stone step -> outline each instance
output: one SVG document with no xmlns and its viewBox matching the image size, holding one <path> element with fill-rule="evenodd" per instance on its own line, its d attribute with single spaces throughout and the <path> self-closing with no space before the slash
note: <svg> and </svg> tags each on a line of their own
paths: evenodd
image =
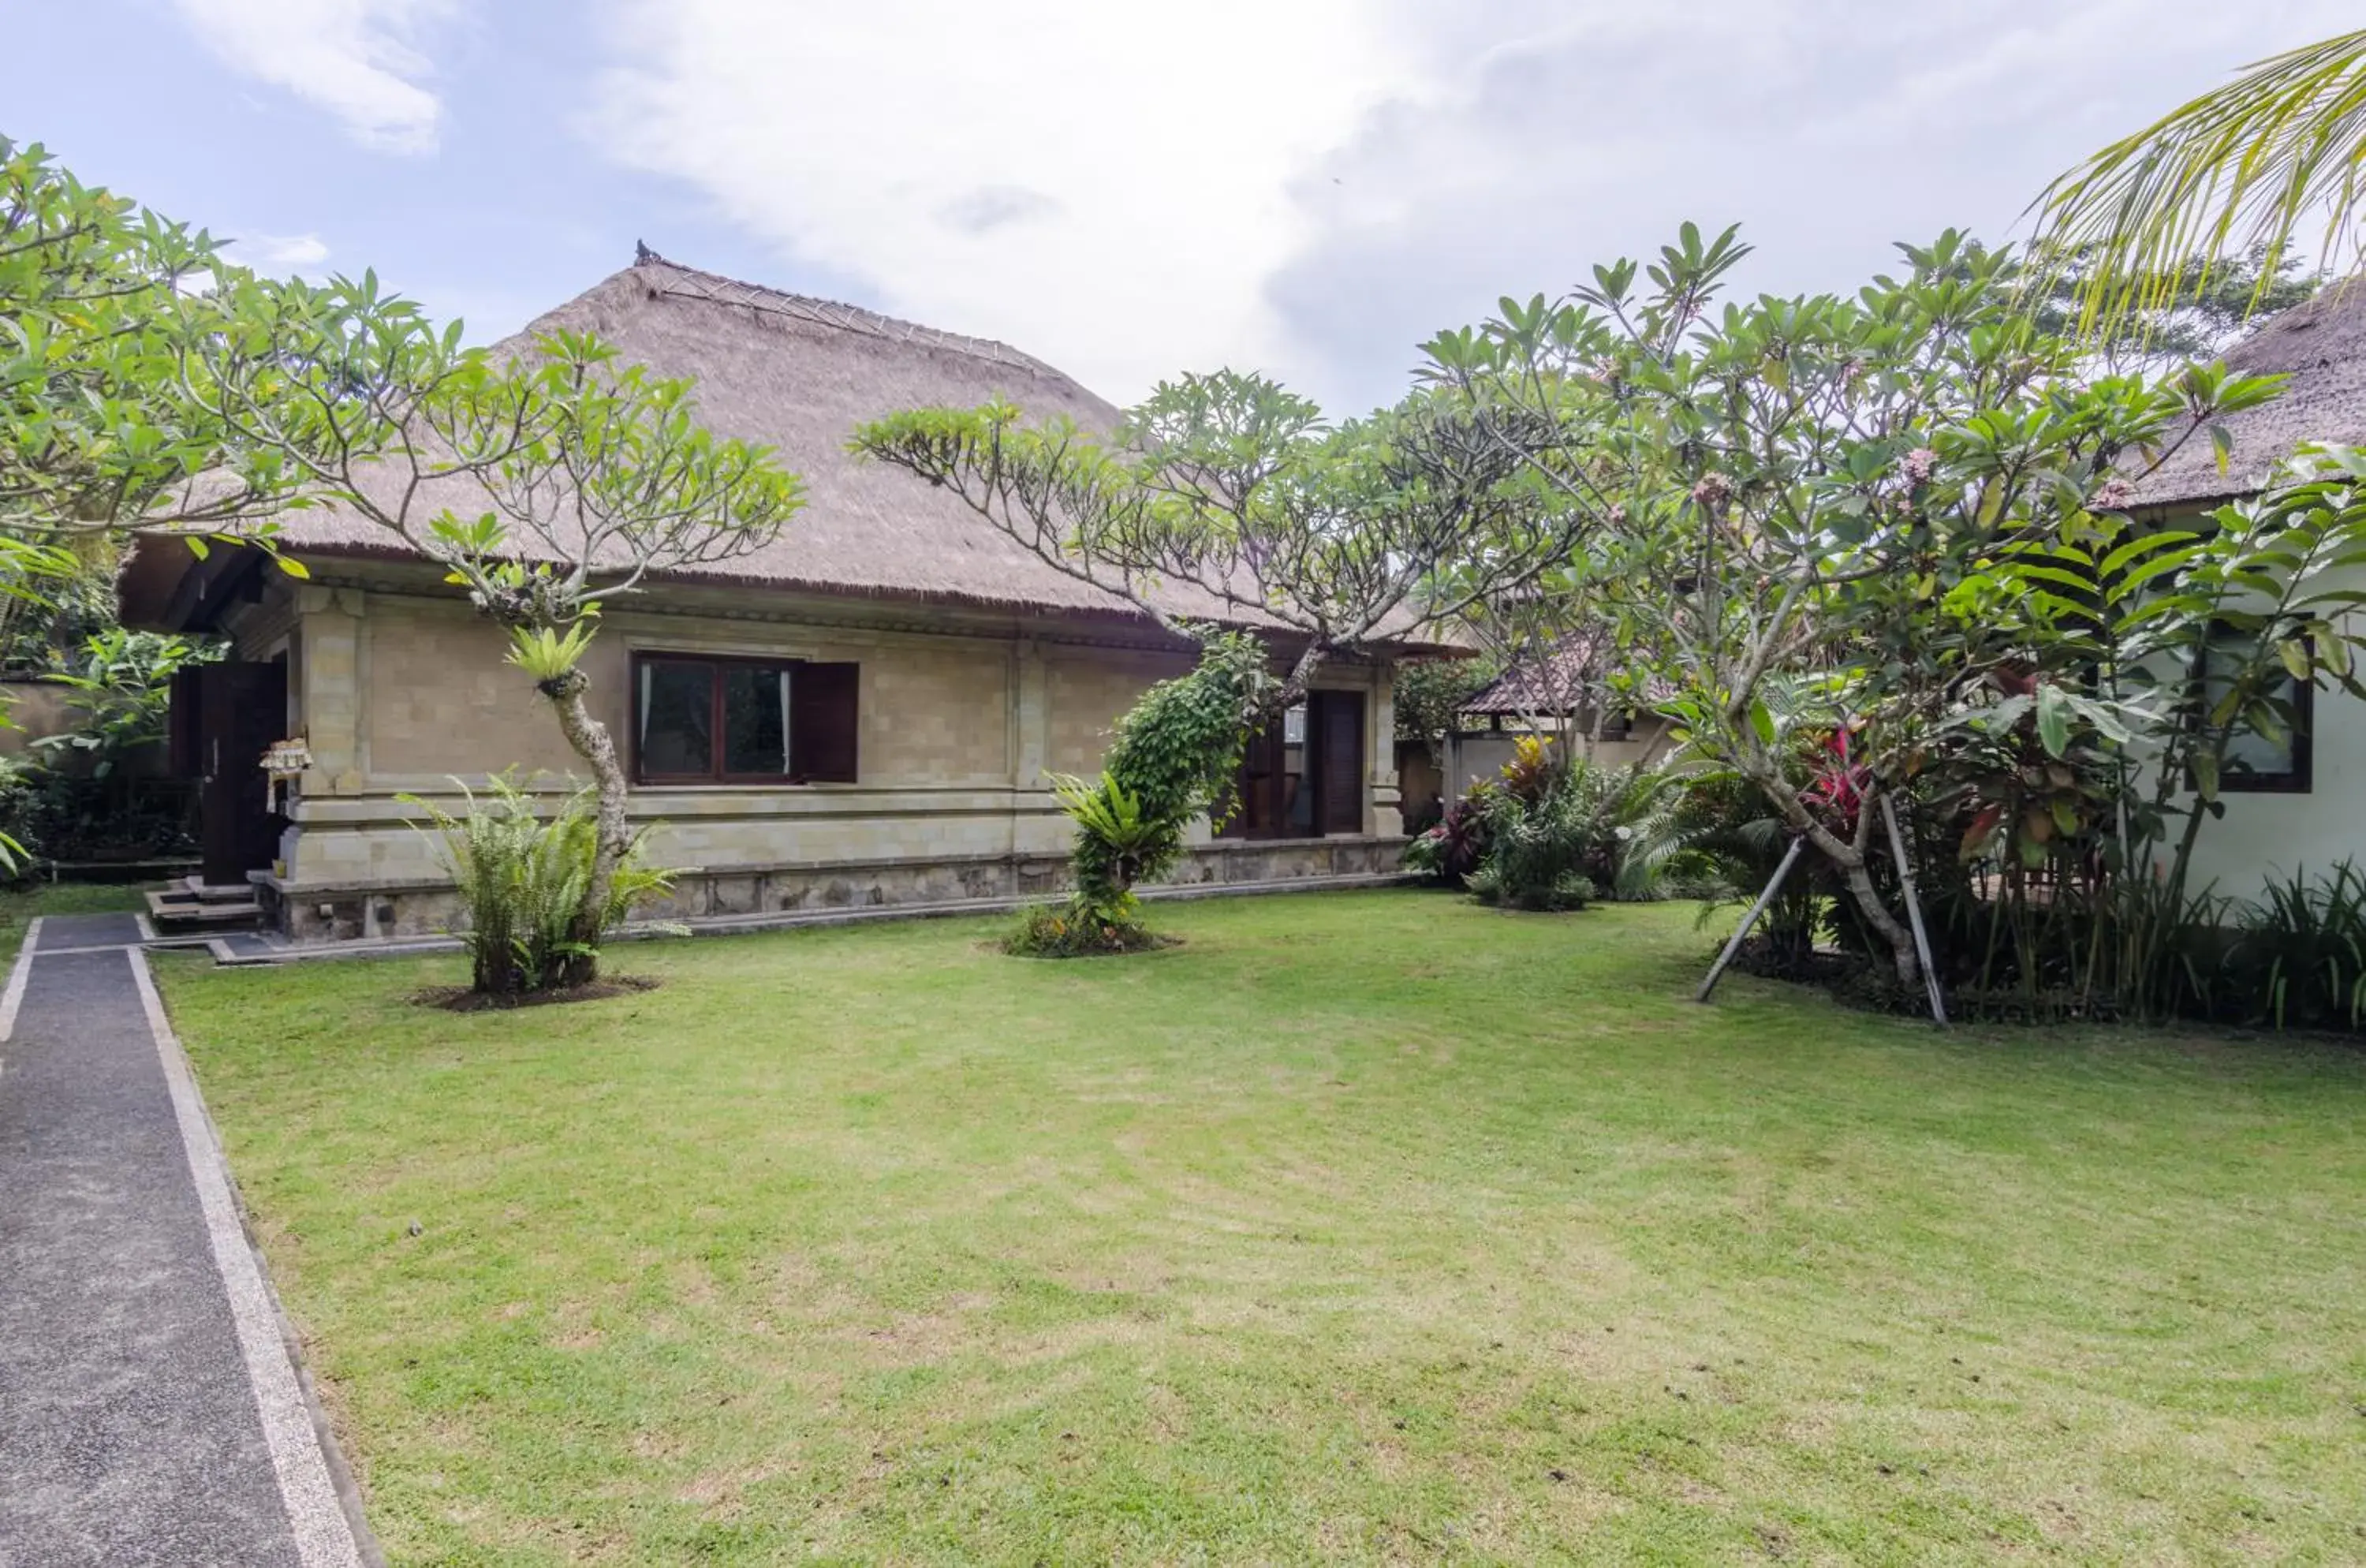
<svg viewBox="0 0 2366 1568">
<path fill-rule="evenodd" d="M 243 901 L 202 899 L 184 890 L 151 890 L 145 895 L 150 919 L 159 931 L 186 931 L 193 929 L 227 930 L 253 928 L 261 925 L 262 910 L 249 888 Z"/>
<path fill-rule="evenodd" d="M 168 896 L 184 894 L 206 904 L 230 904 L 251 903 L 254 898 L 254 888 L 252 883 L 243 880 L 233 884 L 208 884 L 199 874 L 189 874 L 177 879 L 167 886 Z"/>
</svg>

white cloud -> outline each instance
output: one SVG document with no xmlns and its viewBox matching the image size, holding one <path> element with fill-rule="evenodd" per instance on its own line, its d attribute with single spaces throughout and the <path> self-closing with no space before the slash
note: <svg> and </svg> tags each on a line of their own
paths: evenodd
<svg viewBox="0 0 2366 1568">
<path fill-rule="evenodd" d="M 1845 292 L 1896 260 L 1892 241 L 1926 241 L 1949 225 L 2007 239 L 2049 177 L 2251 60 L 2355 25 L 2343 0 L 2259 0 L 2233 9 L 2208 0 L 2004 0 L 1975 8 L 1901 7 L 1892 0 L 1698 0 L 1683 6 L 1639 6 L 1627 0 L 1514 0 L 1509 10 L 1400 3 L 1441 74 L 1419 98 L 1384 104 L 1294 189 L 1313 239 L 1271 277 L 1271 297 L 1296 335 L 1281 359 L 1317 393 L 1342 404 L 1392 397 L 1429 333 L 1489 313 L 1501 295 L 1565 290 L 1599 261 L 1655 252 L 1687 218 L 1708 227 L 1739 220 L 1757 248 L 1742 280 L 1752 289 Z"/>
<path fill-rule="evenodd" d="M 257 233 L 240 238 L 224 248 L 230 256 L 242 265 L 265 270 L 308 267 L 327 260 L 331 254 L 330 248 L 316 233 L 307 233 L 285 236 Z"/>
<path fill-rule="evenodd" d="M 1370 0 L 1147 0 L 1078 8 L 1061 0 L 1014 0 L 986 8 L 961 0 L 883 0 L 851 7 L 798 6 L 793 19 L 771 0 L 616 0 L 618 68 L 604 82 L 597 136 L 613 156 L 703 186 L 726 215 L 793 256 L 873 282 L 872 305 L 941 327 L 1007 339 L 1122 401 L 1179 368 L 1271 360 L 1287 336 L 1264 295 L 1263 283 L 1312 232 L 1289 184 L 1386 96 L 1414 89 L 1420 64 L 1394 45 Z"/>
<path fill-rule="evenodd" d="M 294 94 L 335 116 L 365 145 L 397 152 L 426 152 L 435 145 L 442 104 L 420 81 L 430 74 L 431 63 L 416 45 L 421 28 L 449 12 L 453 0 L 175 0 L 183 17 L 219 57 L 236 70 Z"/>
<path fill-rule="evenodd" d="M 2003 0 L 1975 9 L 1898 6 L 1894 0 L 1697 0 L 1679 7 L 1612 0 L 1196 0 L 1075 7 L 1060 0 L 886 0 L 831 9 L 765 0 L 608 0 L 618 65 L 602 83 L 595 132 L 607 154 L 705 191 L 725 216 L 793 257 L 867 284 L 865 303 L 952 329 L 1001 337 L 1126 401 L 1161 375 L 1227 363 L 1276 370 L 1341 409 L 1394 397 L 1428 332 L 1484 314 L 1502 293 L 1563 289 L 1596 261 L 1657 247 L 1683 220 L 1741 221 L 1760 248 L 1746 282 L 1784 291 L 1850 288 L 1894 259 L 1888 244 L 1956 225 L 2001 237 L 2052 174 L 2251 59 L 2349 26 L 2353 0 Z"/>
</svg>

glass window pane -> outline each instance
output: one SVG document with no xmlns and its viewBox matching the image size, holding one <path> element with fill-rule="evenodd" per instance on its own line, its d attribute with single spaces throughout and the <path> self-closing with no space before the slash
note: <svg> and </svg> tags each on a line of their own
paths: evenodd
<svg viewBox="0 0 2366 1568">
<path fill-rule="evenodd" d="M 1314 788 L 1308 763 L 1307 707 L 1303 703 L 1290 707 L 1284 715 L 1284 822 L 1288 832 L 1293 836 L 1312 836 L 1314 832 Z"/>
<path fill-rule="evenodd" d="M 2294 738 L 2288 731 L 2280 739 L 2263 737 L 2248 725 L 2239 724 L 2229 739 L 2226 764 L 2228 773 L 2264 777 L 2289 777 L 2296 772 Z M 2205 663 L 2204 712 L 2209 712 L 2226 693 L 2231 683 L 2231 670 L 2249 649 L 2248 640 L 2229 637 L 2214 647 Z M 2297 702 L 2298 683 L 2287 679 L 2278 694 L 2289 702 Z"/>
<path fill-rule="evenodd" d="M 789 671 L 780 667 L 728 665 L 723 667 L 725 770 L 728 774 L 785 775 L 789 771 L 787 750 L 788 739 Z"/>
<path fill-rule="evenodd" d="M 640 770 L 646 776 L 713 773 L 712 697 L 715 667 L 706 663 L 648 660 L 640 666 Z"/>
</svg>

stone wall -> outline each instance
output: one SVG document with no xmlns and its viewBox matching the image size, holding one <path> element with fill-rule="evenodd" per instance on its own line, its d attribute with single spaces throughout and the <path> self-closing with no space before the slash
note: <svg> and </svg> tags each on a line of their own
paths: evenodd
<svg viewBox="0 0 2366 1568">
<path fill-rule="evenodd" d="M 74 707 L 73 690 L 51 682 L 28 680 L 0 682 L 0 705 L 5 705 L 11 724 L 0 731 L 0 756 L 28 756 L 50 766 L 61 760 L 55 751 L 32 746 L 35 739 L 68 733 L 76 728 L 83 715 Z"/>
<path fill-rule="evenodd" d="M 639 912 L 642 919 L 693 920 L 710 918 L 993 902 L 1014 903 L 1061 897 L 1071 884 L 1065 853 L 943 858 L 933 861 L 833 862 L 693 869 L 682 874 L 672 897 Z M 295 941 L 310 942 L 442 934 L 463 924 L 463 910 L 449 883 L 433 880 L 342 886 L 305 886 L 266 876 L 259 888 L 271 924 Z M 1315 878 L 1380 876 L 1398 871 L 1405 840 L 1401 837 L 1336 836 L 1325 839 L 1257 841 L 1213 840 L 1194 846 L 1165 885 L 1204 888 L 1261 886 Z"/>
</svg>

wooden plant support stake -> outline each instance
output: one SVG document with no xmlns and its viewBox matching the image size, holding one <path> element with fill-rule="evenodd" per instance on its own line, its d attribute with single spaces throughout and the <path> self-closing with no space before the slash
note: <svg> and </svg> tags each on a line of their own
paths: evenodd
<svg viewBox="0 0 2366 1568">
<path fill-rule="evenodd" d="M 1804 838 L 1794 838 L 1772 878 L 1718 957 L 1696 995 L 1696 1002 L 1707 1003 L 1717 983 L 1763 912 L 1775 897 L 1806 845 Z"/>
<path fill-rule="evenodd" d="M 1935 1023 L 1943 1028 L 1948 1024 L 1942 988 L 1934 972 L 1931 949 L 1905 846 L 1890 797 L 1885 794 L 1880 802 L 1890 845 L 1906 900 L 1910 922 L 1925 984 L 1931 1011 Z"/>
</svg>

